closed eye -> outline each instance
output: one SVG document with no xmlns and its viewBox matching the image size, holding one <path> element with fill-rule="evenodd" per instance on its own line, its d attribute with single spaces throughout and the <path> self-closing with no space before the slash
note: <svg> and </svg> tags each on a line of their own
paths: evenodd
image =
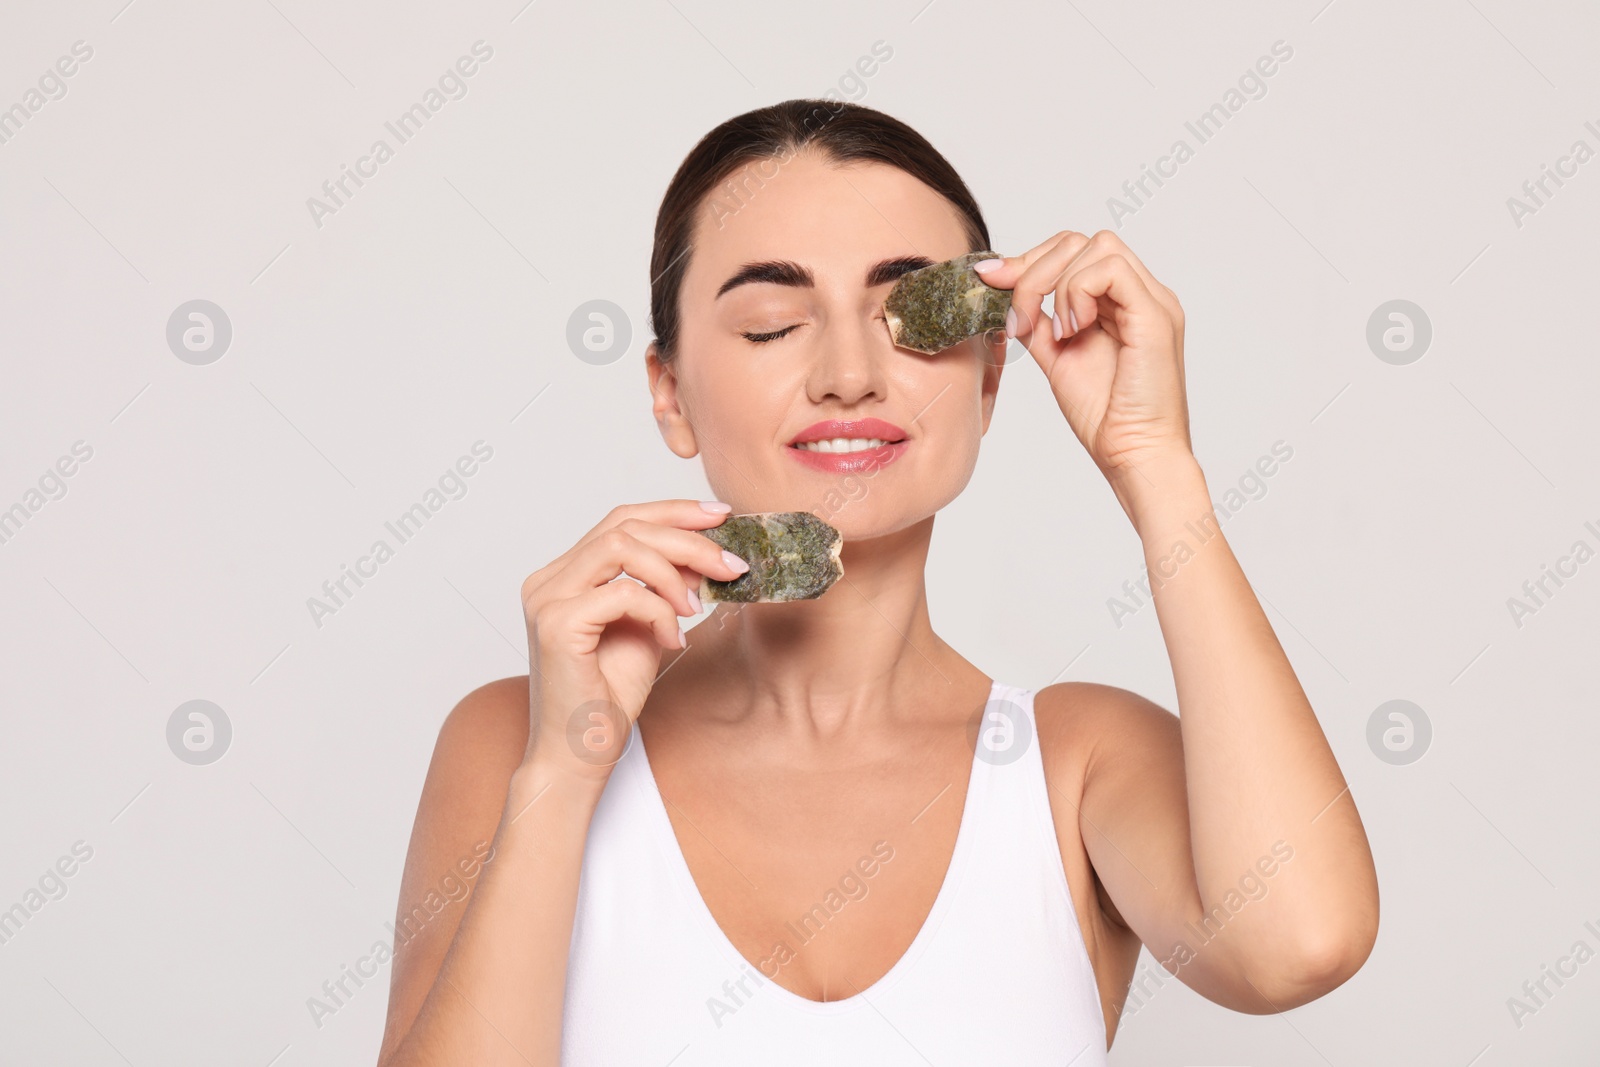
<svg viewBox="0 0 1600 1067">
<path fill-rule="evenodd" d="M 773 341 L 783 338 L 804 323 L 793 325 L 777 331 L 758 333 L 742 332 L 742 336 L 754 343 L 764 343 Z M 874 317 L 878 321 L 885 321 L 885 316 L 881 313 Z"/>
<path fill-rule="evenodd" d="M 798 324 L 777 331 L 765 333 L 752 333 L 746 332 L 742 334 L 747 340 L 756 343 L 767 343 L 781 338 L 798 328 Z"/>
</svg>

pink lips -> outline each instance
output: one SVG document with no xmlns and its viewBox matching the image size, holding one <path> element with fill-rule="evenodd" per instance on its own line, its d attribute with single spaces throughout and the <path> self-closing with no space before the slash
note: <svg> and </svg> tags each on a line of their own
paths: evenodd
<svg viewBox="0 0 1600 1067">
<path fill-rule="evenodd" d="M 896 425 L 876 418 L 857 420 L 826 420 L 809 426 L 794 437 L 788 450 L 795 458 L 812 469 L 835 474 L 855 473 L 881 467 L 897 460 L 909 445 L 905 431 Z M 876 448 L 846 453 L 817 452 L 795 447 L 799 444 L 836 438 L 853 439 L 874 438 L 890 442 Z"/>
</svg>

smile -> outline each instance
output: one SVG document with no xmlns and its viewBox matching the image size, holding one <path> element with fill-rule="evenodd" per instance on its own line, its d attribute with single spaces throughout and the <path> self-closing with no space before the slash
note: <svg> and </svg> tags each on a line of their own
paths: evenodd
<svg viewBox="0 0 1600 1067">
<path fill-rule="evenodd" d="M 799 462 L 813 470 L 837 476 L 875 472 L 895 462 L 911 444 L 909 440 L 886 442 L 881 439 L 869 438 L 865 439 L 827 439 L 791 445 L 784 450 Z"/>
<path fill-rule="evenodd" d="M 792 437 L 786 451 L 798 461 L 814 470 L 835 474 L 849 474 L 878 469 L 898 459 L 910 444 L 905 431 L 896 424 L 877 418 L 869 417 L 857 419 L 830 419 L 814 423 Z"/>
<path fill-rule="evenodd" d="M 875 438 L 834 438 L 798 443 L 794 447 L 812 452 L 835 453 L 853 453 L 881 447 L 891 442 Z"/>
</svg>

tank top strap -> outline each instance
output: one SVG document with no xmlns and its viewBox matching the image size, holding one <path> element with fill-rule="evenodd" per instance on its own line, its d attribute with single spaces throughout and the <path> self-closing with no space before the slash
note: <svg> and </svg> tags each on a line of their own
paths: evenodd
<svg viewBox="0 0 1600 1067">
<path fill-rule="evenodd" d="M 978 731 L 975 769 L 983 767 L 985 802 L 974 811 L 982 826 L 976 836 L 987 842 L 982 862 L 996 885 L 1010 879 L 1012 885 L 1038 886 L 1051 910 L 1075 913 L 1055 826 L 1052 799 L 1061 805 L 1071 804 L 1067 797 L 1051 797 L 1039 742 L 1033 690 L 999 682 L 985 706 Z M 1074 916 L 1070 941 L 1082 941 Z"/>
</svg>

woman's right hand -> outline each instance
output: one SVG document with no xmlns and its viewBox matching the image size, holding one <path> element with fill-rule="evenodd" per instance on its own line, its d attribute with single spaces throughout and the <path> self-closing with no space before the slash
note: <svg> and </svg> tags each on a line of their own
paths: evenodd
<svg viewBox="0 0 1600 1067">
<path fill-rule="evenodd" d="M 727 582 L 748 570 L 748 565 L 696 531 L 720 525 L 731 509 L 725 503 L 675 499 L 624 505 L 615 508 L 572 548 L 527 578 L 521 589 L 530 653 L 530 732 L 523 765 L 535 764 L 603 782 L 625 749 L 626 740 L 658 675 L 662 650 L 686 648 L 677 616 L 697 616 L 702 609 L 696 591 L 702 575 Z M 614 581 L 624 574 L 639 581 Z"/>
</svg>

